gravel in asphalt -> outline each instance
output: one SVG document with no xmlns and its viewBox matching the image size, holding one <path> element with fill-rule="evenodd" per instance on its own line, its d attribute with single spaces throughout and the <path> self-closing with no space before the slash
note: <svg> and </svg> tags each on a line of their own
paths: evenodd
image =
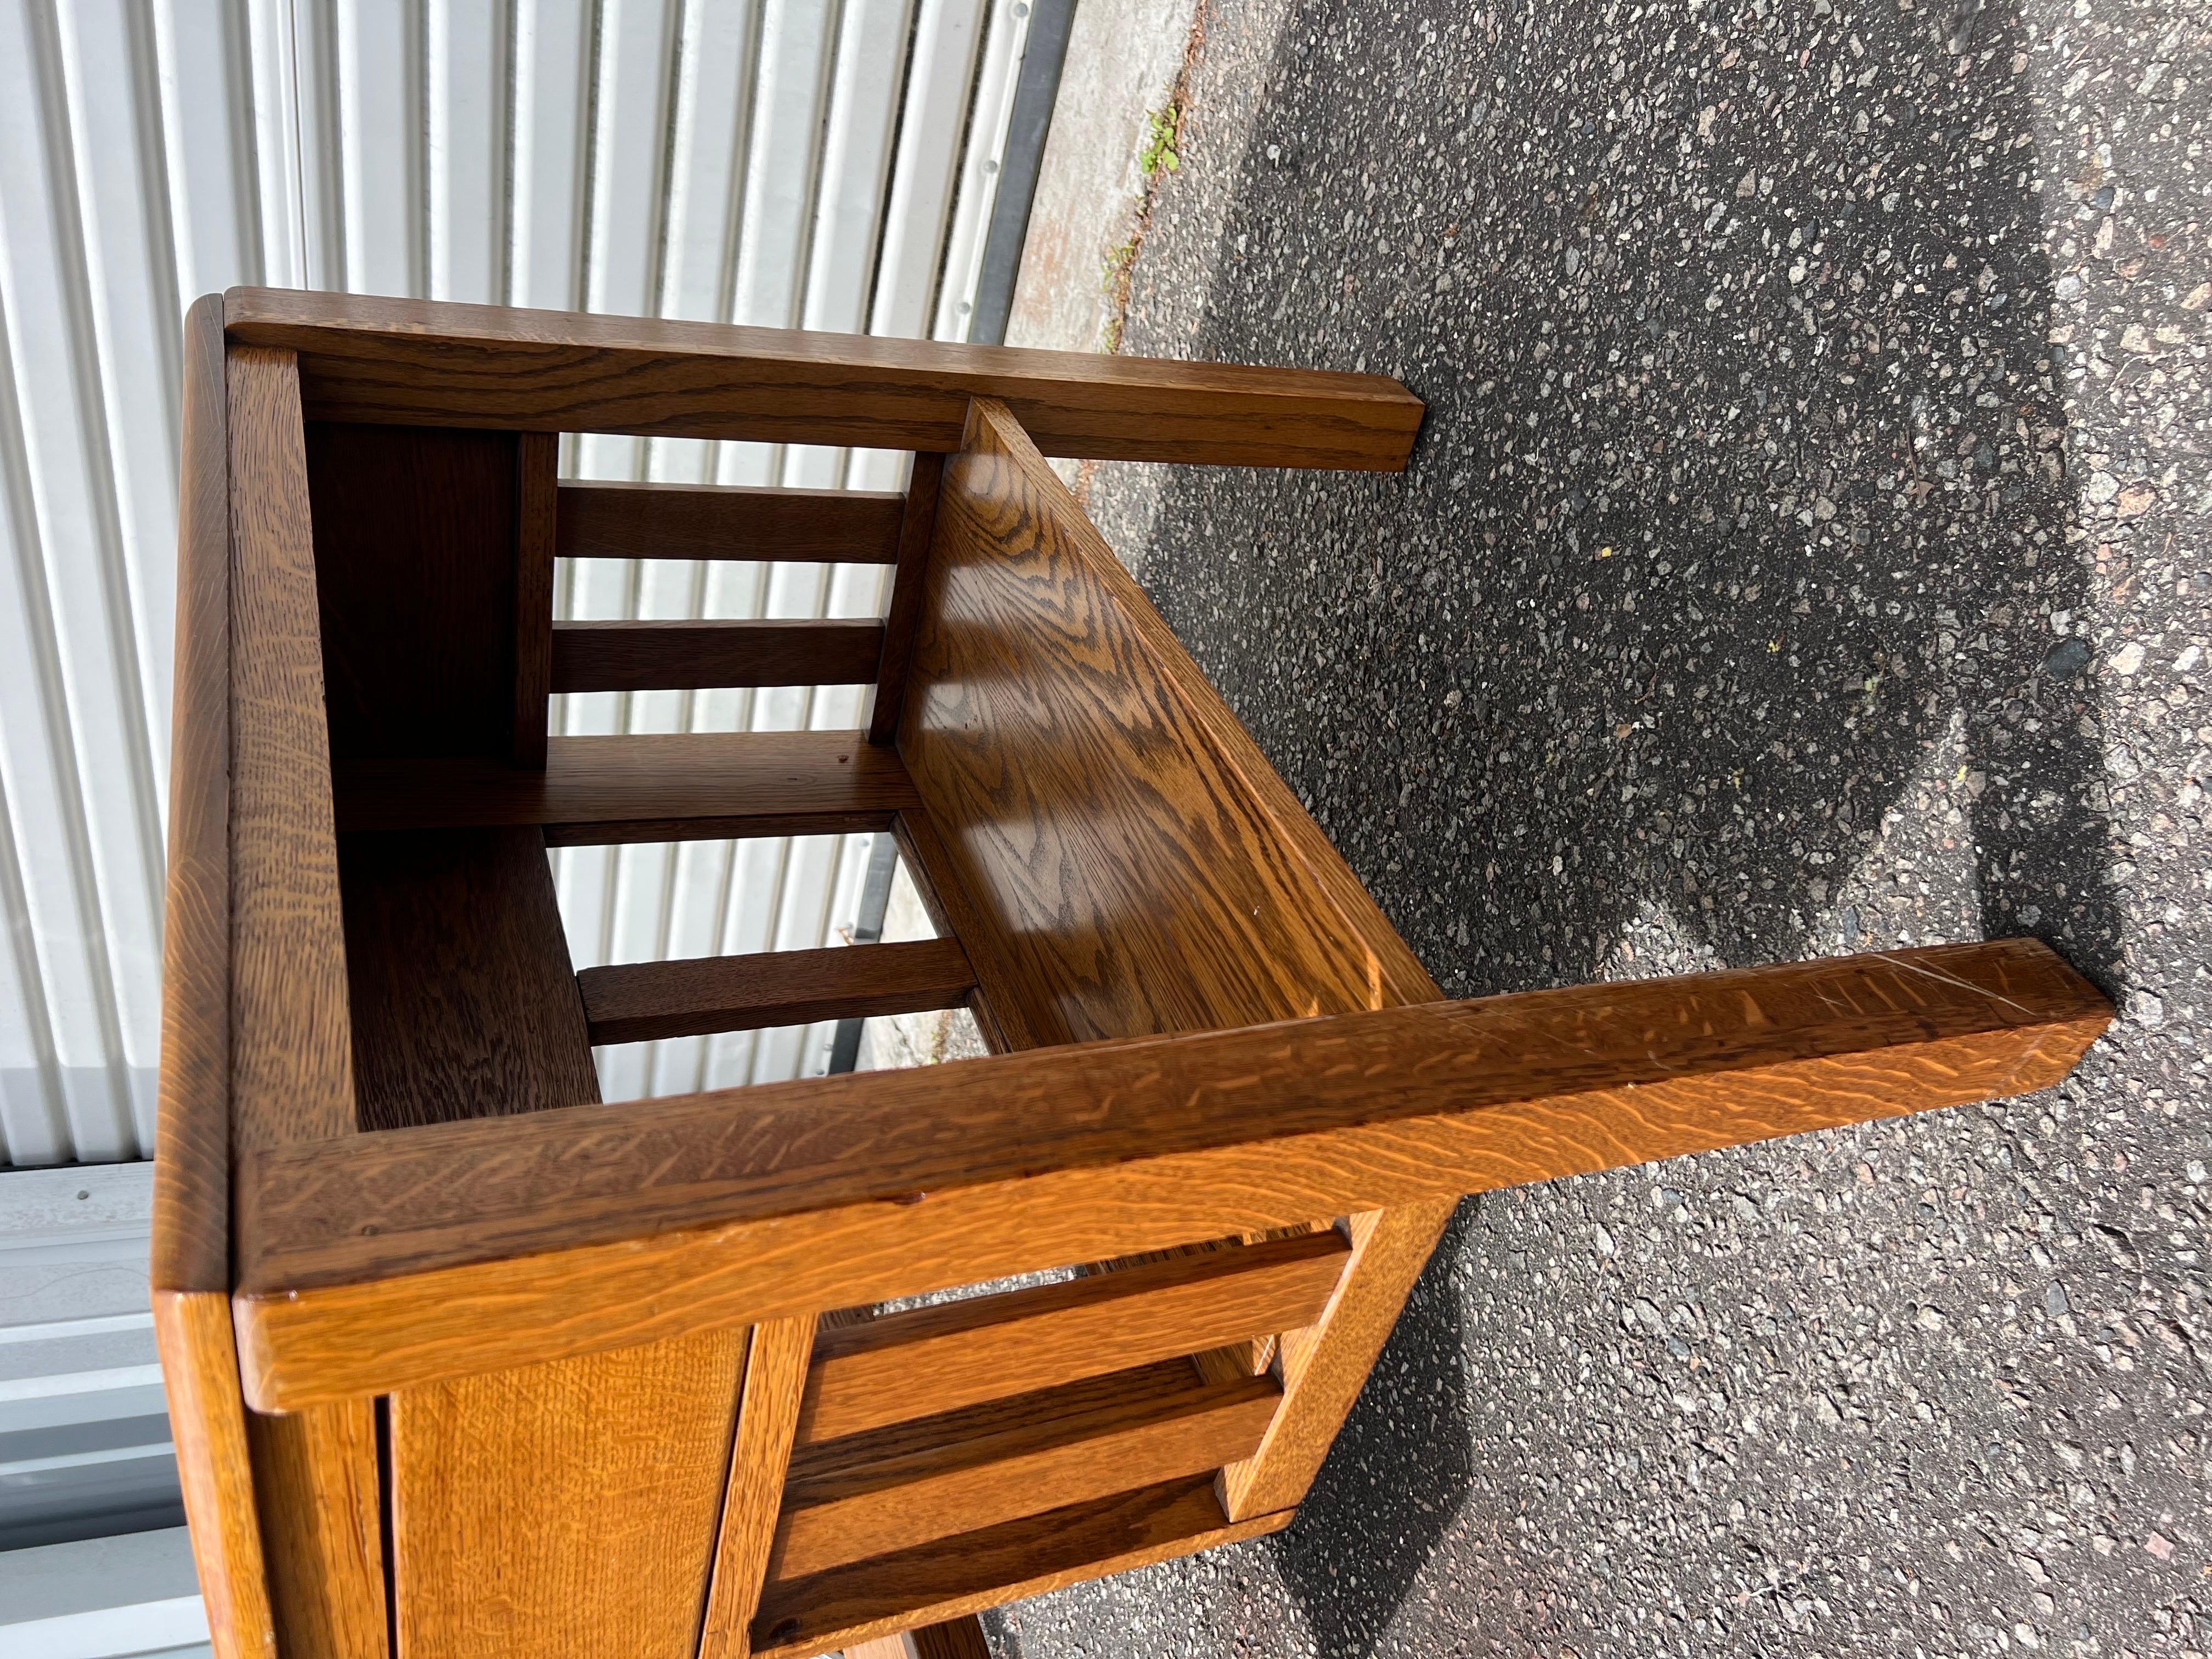
<svg viewBox="0 0 2212 1659">
<path fill-rule="evenodd" d="M 1388 371 L 1430 402 L 1413 466 L 1403 477 L 1099 466 L 1089 499 L 1179 632 L 1449 993 L 1466 995 L 1987 935 L 2039 934 L 2116 994 L 2124 1018 L 2069 1084 L 2041 1096 L 1496 1195 L 1463 1206 L 1299 1521 L 1286 1534 L 1022 1603 L 994 1619 L 994 1640 L 1030 1659 L 1186 1655 L 2185 1655 L 2212 1649 L 2212 1308 L 2208 1308 L 2207 900 L 2212 688 L 2212 8 L 2100 0 L 1734 0 L 1490 5 L 1216 0 L 1190 71 L 1179 172 L 1162 180 L 1133 275 L 1125 351 Z"/>
</svg>

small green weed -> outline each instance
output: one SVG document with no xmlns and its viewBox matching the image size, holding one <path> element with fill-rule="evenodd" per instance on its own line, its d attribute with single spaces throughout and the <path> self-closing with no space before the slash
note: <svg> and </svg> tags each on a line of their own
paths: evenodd
<svg viewBox="0 0 2212 1659">
<path fill-rule="evenodd" d="M 1179 142 L 1181 112 L 1178 106 L 1171 103 L 1164 109 L 1149 112 L 1150 135 L 1139 156 L 1140 170 L 1149 179 L 1162 169 L 1172 173 L 1179 169 L 1180 161 L 1177 147 Z"/>
</svg>

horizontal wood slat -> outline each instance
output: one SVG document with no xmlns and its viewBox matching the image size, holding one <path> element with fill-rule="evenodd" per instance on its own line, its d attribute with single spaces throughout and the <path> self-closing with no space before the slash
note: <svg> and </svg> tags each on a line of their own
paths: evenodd
<svg viewBox="0 0 2212 1659">
<path fill-rule="evenodd" d="M 2008 940 L 1346 1014 L 1225 1031 L 1042 1049 L 952 1065 L 772 1085 L 612 1108 L 581 1107 L 497 1123 L 437 1125 L 246 1156 L 240 1172 L 240 1352 L 248 1402 L 261 1409 L 387 1389 L 402 1382 L 649 1340 L 701 1327 L 885 1300 L 1024 1271 L 1614 1167 L 2050 1086 L 2063 1078 L 2112 1017 L 2109 1003 L 2038 941 Z"/>
<path fill-rule="evenodd" d="M 1281 1392 L 1272 1377 L 1249 1377 L 1207 1385 L 1187 1360 L 1179 1358 L 800 1449 L 793 1455 L 769 1577 L 797 1577 L 1064 1506 L 1212 1469 L 1249 1455 L 1259 1443 Z"/>
<path fill-rule="evenodd" d="M 556 547 L 561 556 L 878 563 L 896 562 L 905 496 L 900 492 L 562 480 L 558 493 Z"/>
<path fill-rule="evenodd" d="M 800 1444 L 830 1440 L 905 1420 L 1206 1350 L 1235 1340 L 1304 1325 L 1319 1317 L 1349 1254 L 1349 1243 L 1333 1231 L 1177 1256 L 1122 1271 L 893 1314 L 825 1332 L 818 1340 L 797 1431 Z"/>
<path fill-rule="evenodd" d="M 542 773 L 468 757 L 361 761 L 337 768 L 334 785 L 339 831 L 539 825 L 552 846 L 887 829 L 893 815 L 918 803 L 898 756 L 852 732 L 807 732 L 686 733 L 552 738 Z"/>
<path fill-rule="evenodd" d="M 1279 1530 L 1294 1518 L 1291 1510 L 1231 1525 L 1213 1497 L 1211 1476 L 1199 1476 L 1051 1511 L 911 1550 L 767 1587 L 754 1627 L 754 1659 L 803 1659 L 883 1634 L 948 1620 L 1079 1583 Z"/>
<path fill-rule="evenodd" d="M 876 679 L 885 629 L 878 620 L 797 620 L 682 621 L 643 620 L 555 623 L 552 635 L 552 688 L 558 692 L 579 692 L 867 684 Z"/>
<path fill-rule="evenodd" d="M 229 339 L 300 351 L 309 412 L 317 418 L 419 425 L 664 434 L 949 452 L 958 448 L 971 397 L 1001 398 L 1047 454 L 1209 464 L 1402 470 L 1425 406 L 1387 376 L 1223 365 L 495 307 L 357 295 L 234 288 L 224 296 Z"/>
<path fill-rule="evenodd" d="M 964 952 L 956 939 L 946 939 L 596 967 L 577 974 L 594 1046 L 953 1007 L 964 1000 L 975 984 Z"/>
</svg>

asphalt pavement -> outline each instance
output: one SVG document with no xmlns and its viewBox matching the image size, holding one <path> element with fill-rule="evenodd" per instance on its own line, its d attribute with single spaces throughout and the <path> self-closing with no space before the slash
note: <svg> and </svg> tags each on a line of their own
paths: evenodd
<svg viewBox="0 0 2212 1659">
<path fill-rule="evenodd" d="M 994 1619 L 994 1640 L 1030 1659 L 1206 1656 L 2194 1654 L 2212 1648 L 2212 1307 L 2208 1307 L 2208 775 L 2212 775 L 2211 7 L 2089 0 L 1736 0 L 1401 5 L 1212 0 L 1186 77 L 1182 135 L 1132 264 L 1124 351 L 1390 372 L 1430 404 L 1413 467 L 1402 477 L 1097 466 L 1089 502 L 1179 632 L 1448 991 L 1462 996 L 1983 936 L 2038 934 L 2116 995 L 2124 1017 L 2069 1083 L 2044 1095 L 1513 1192 L 1463 1206 L 1299 1521 L 1286 1534 L 1022 1603 Z"/>
</svg>

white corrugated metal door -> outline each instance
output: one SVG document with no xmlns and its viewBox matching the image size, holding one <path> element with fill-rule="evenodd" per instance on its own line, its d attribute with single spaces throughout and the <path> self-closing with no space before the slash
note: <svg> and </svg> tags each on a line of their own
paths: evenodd
<svg viewBox="0 0 2212 1659">
<path fill-rule="evenodd" d="M 179 317 L 191 296 L 241 282 L 957 339 L 967 334 L 1030 7 L 1011 0 L 0 0 L 0 1162 L 24 1164 L 144 1157 L 151 1151 L 170 669 Z M 556 866 L 577 964 L 828 943 L 852 919 L 866 856 L 858 841 L 812 839 L 568 850 Z M 860 616 L 881 609 L 880 568 L 580 562 L 562 574 L 557 605 L 575 617 Z M 595 436 L 568 441 L 571 476 L 897 488 L 904 458 L 873 453 Z M 569 696 L 556 714 L 566 732 L 845 726 L 858 721 L 857 691 L 795 690 Z M 794 1075 L 823 1065 L 830 1027 L 603 1050 L 610 1098 Z"/>
</svg>

